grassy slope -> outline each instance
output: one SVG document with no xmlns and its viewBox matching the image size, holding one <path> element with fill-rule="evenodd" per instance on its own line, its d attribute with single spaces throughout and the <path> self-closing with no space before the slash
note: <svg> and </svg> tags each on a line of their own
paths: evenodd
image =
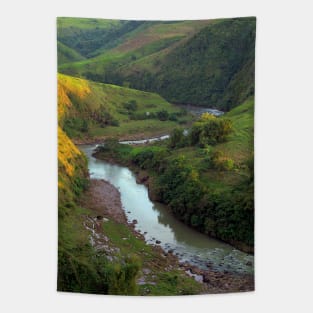
<svg viewBox="0 0 313 313">
<path fill-rule="evenodd" d="M 98 280 L 96 270 L 90 261 L 93 253 L 91 248 L 88 244 L 88 234 L 86 230 L 83 226 L 81 216 L 83 212 L 81 208 L 77 205 L 76 200 L 83 190 L 86 182 L 87 172 L 87 166 L 85 158 L 83 156 L 66 135 L 59 126 L 58 133 L 58 206 L 58 290 L 63 291 L 92 292 L 91 283 L 93 281 Z M 81 284 L 81 279 L 86 279 L 85 284 Z"/>
<path fill-rule="evenodd" d="M 75 76 L 81 76 L 100 81 L 105 81 L 104 70 L 114 62 L 118 62 L 119 66 L 129 64 L 135 64 L 149 56 L 153 57 L 160 53 L 168 52 L 173 49 L 181 42 L 183 42 L 194 34 L 200 29 L 212 21 L 203 20 L 205 21 L 189 21 L 167 22 L 145 22 L 127 32 L 127 29 L 117 38 L 112 39 L 111 48 L 107 49 L 104 48 L 95 50 L 95 57 L 89 59 L 81 62 L 77 62 L 59 67 L 59 71 Z M 58 36 L 62 37 L 63 25 L 60 24 Z M 75 21 L 75 27 L 79 26 L 79 21 Z"/>
<path fill-rule="evenodd" d="M 87 186 L 88 179 L 87 160 L 59 126 L 58 129 L 58 277 L 57 290 L 62 291 L 87 292 L 92 293 L 98 288 L 104 293 L 107 293 L 107 288 L 104 281 L 97 272 L 97 268 L 93 262 L 94 253 L 88 239 L 89 235 L 83 224 L 83 215 L 88 213 L 78 205 L 77 200 Z M 59 119 L 61 120 L 66 110 L 67 102 L 59 89 L 58 94 Z"/>
<path fill-rule="evenodd" d="M 59 111 L 64 112 L 60 121 L 62 127 L 68 120 L 72 118 L 88 120 L 89 126 L 88 132 L 82 132 L 78 129 L 70 129 L 70 136 L 76 138 L 99 138 L 107 136 L 119 136 L 124 137 L 133 134 L 147 136 L 159 133 L 165 133 L 177 125 L 177 122 L 171 121 L 160 121 L 155 119 L 143 120 L 130 120 L 129 115 L 123 104 L 128 101 L 135 100 L 138 107 L 135 113 L 155 112 L 166 109 L 169 113 L 178 111 L 179 110 L 158 95 L 154 93 L 143 92 L 138 90 L 111 85 L 92 82 L 60 74 L 58 75 L 59 101 Z M 110 113 L 112 117 L 119 122 L 119 126 L 107 126 L 103 127 L 96 121 L 92 119 L 92 113 L 102 108 L 106 111 Z"/>
<path fill-rule="evenodd" d="M 200 176 L 204 183 L 215 191 L 223 193 L 229 190 L 240 182 L 248 175 L 247 169 L 245 165 L 253 153 L 254 146 L 253 148 L 254 112 L 254 100 L 251 98 L 244 102 L 244 103 L 228 112 L 225 116 L 231 120 L 233 125 L 233 132 L 229 135 L 228 140 L 213 147 L 213 151 L 221 151 L 228 158 L 232 159 L 235 164 L 235 168 L 230 171 L 222 171 L 214 169 L 208 169 L 204 162 L 203 155 L 200 148 L 194 147 L 190 147 L 179 149 L 177 150 L 177 154 L 185 155 L 189 163 L 197 169 L 199 170 Z"/>
<path fill-rule="evenodd" d="M 107 49 L 93 58 L 60 66 L 59 71 L 70 75 L 84 77 L 91 80 L 130 86 L 137 89 L 157 92 L 170 101 L 176 103 L 190 103 L 215 107 L 228 110 L 243 102 L 246 98 L 254 94 L 254 52 L 255 18 L 243 18 L 241 19 L 227 19 L 204 21 L 187 21 L 170 23 L 156 22 L 149 24 L 144 23 L 129 31 L 125 31 L 114 43 L 112 49 Z"/>
<path fill-rule="evenodd" d="M 58 59 L 58 65 L 64 64 L 83 60 L 85 58 L 73 49 L 68 47 L 64 44 L 58 41 L 57 43 Z"/>
<path fill-rule="evenodd" d="M 254 100 L 251 98 L 244 102 L 244 103 L 228 112 L 225 116 L 231 120 L 233 125 L 233 131 L 229 136 L 226 142 L 214 146 L 213 151 L 220 151 L 228 158 L 232 159 L 235 164 L 235 169 L 228 171 L 224 171 L 213 169 L 208 169 L 203 161 L 203 156 L 200 152 L 200 149 L 195 147 L 191 147 L 180 149 L 177 152 L 186 156 L 188 160 L 193 166 L 199 170 L 200 176 L 207 186 L 218 192 L 225 193 L 248 176 L 248 171 L 246 164 L 253 154 L 254 148 L 253 142 L 254 124 Z"/>
<path fill-rule="evenodd" d="M 227 142 L 218 145 L 216 148 L 221 151 L 228 155 L 238 164 L 246 161 L 250 157 L 253 152 L 254 124 L 254 102 L 253 98 L 248 98 L 244 103 L 229 112 L 224 116 L 229 118 L 232 122 L 233 126 L 233 132 L 229 136 Z"/>
<path fill-rule="evenodd" d="M 81 18 L 59 17 L 57 20 L 57 25 L 58 41 L 59 41 L 80 54 L 86 57 L 91 53 L 102 46 L 105 42 L 105 35 L 113 32 L 119 29 L 123 26 L 124 22 L 123 21 L 113 20 L 95 19 Z"/>
<path fill-rule="evenodd" d="M 58 28 L 63 29 L 71 29 L 74 33 L 78 29 L 83 29 L 88 30 L 93 29 L 97 27 L 101 29 L 107 29 L 111 28 L 120 24 L 120 21 L 116 20 L 97 19 L 95 18 L 88 18 L 66 17 L 58 17 L 57 21 L 58 25 L 57 24 Z"/>
<path fill-rule="evenodd" d="M 253 98 L 249 98 L 242 104 L 224 115 L 232 121 L 233 129 L 226 142 L 220 143 L 214 146 L 210 146 L 211 151 L 221 151 L 225 157 L 234 160 L 234 168 L 231 170 L 221 170 L 209 168 L 205 160 L 205 156 L 202 149 L 196 146 L 189 146 L 177 149 L 176 149 L 167 157 L 170 159 L 176 158 L 178 155 L 182 155 L 186 157 L 186 164 L 190 165 L 198 171 L 200 180 L 214 193 L 224 194 L 229 192 L 236 186 L 249 176 L 249 170 L 247 166 L 247 163 L 253 155 L 254 149 L 253 139 L 254 127 L 254 102 Z M 156 145 L 165 145 L 165 143 L 159 143 Z M 124 151 L 127 155 L 130 152 Z M 134 148 L 138 150 L 143 148 Z M 152 177 L 155 174 L 151 173 Z"/>
</svg>

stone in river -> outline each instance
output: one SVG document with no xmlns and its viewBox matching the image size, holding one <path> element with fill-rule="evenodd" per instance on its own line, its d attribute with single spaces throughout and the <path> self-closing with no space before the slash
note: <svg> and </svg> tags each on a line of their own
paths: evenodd
<svg viewBox="0 0 313 313">
<path fill-rule="evenodd" d="M 162 242 L 160 240 L 156 240 L 156 244 L 160 244 Z"/>
</svg>

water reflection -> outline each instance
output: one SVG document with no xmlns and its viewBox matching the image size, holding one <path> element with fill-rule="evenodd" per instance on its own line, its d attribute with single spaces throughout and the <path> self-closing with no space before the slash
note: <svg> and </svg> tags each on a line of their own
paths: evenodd
<svg viewBox="0 0 313 313">
<path fill-rule="evenodd" d="M 148 243 L 153 243 L 157 240 L 161 241 L 161 246 L 166 250 L 174 250 L 175 253 L 179 253 L 179 257 L 181 261 L 187 261 L 205 269 L 209 260 L 215 269 L 225 269 L 235 271 L 252 271 L 253 267 L 246 265 L 247 261 L 253 262 L 253 256 L 244 253 L 222 242 L 209 237 L 190 228 L 175 218 L 163 204 L 150 202 L 147 189 L 144 185 L 137 184 L 135 176 L 128 168 L 109 164 L 107 162 L 93 158 L 91 154 L 95 146 L 91 145 L 84 145 L 79 147 L 87 156 L 91 178 L 105 179 L 118 188 L 121 194 L 121 201 L 129 221 L 137 219 L 136 229 L 140 230 L 142 233 L 146 232 L 145 238 Z"/>
</svg>

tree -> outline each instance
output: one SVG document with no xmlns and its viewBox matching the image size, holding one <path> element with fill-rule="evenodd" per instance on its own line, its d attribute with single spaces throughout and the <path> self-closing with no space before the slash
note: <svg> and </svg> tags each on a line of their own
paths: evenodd
<svg viewBox="0 0 313 313">
<path fill-rule="evenodd" d="M 232 124 L 230 120 L 225 118 L 218 118 L 208 113 L 204 113 L 198 121 L 194 123 L 192 127 L 190 136 L 191 140 L 191 144 L 194 145 L 199 144 L 201 148 L 207 144 L 212 145 L 216 144 L 220 142 L 223 142 L 232 130 Z"/>
<path fill-rule="evenodd" d="M 178 148 L 184 146 L 185 142 L 186 142 L 186 138 L 185 138 L 183 129 L 179 128 L 174 128 L 170 135 L 169 141 L 169 145 L 168 143 L 169 148 Z"/>
</svg>

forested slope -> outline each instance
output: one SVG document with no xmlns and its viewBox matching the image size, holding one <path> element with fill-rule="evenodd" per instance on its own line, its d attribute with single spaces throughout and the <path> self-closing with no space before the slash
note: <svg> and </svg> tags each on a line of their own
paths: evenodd
<svg viewBox="0 0 313 313">
<path fill-rule="evenodd" d="M 240 104 L 248 97 L 254 94 L 254 55 L 255 33 L 255 18 L 239 18 L 204 21 L 162 22 L 144 22 L 136 25 L 135 29 L 123 28 L 123 33 L 118 38 L 111 41 L 112 48 L 108 46 L 94 57 L 78 62 L 69 63 L 59 67 L 61 72 L 94 80 L 158 93 L 170 102 L 208 106 L 228 110 Z M 66 37 L 70 39 L 70 34 Z"/>
</svg>

